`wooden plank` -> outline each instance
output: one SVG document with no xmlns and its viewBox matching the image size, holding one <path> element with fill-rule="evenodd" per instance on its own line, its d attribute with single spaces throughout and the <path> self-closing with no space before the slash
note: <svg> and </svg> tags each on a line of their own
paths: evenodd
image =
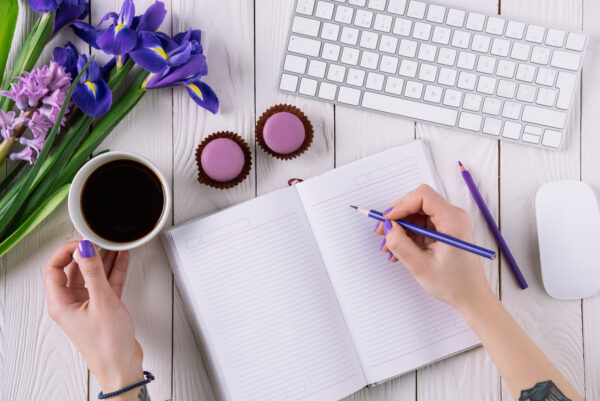
<svg viewBox="0 0 600 401">
<path fill-rule="evenodd" d="M 536 190 L 545 183 L 562 179 L 580 179 L 580 103 L 578 99 L 572 114 L 565 148 L 558 152 L 546 151 L 505 143 L 501 143 L 501 207 L 500 212 L 503 230 L 530 286 L 529 290 L 521 291 L 510 274 L 506 265 L 502 263 L 501 296 L 504 304 L 527 332 L 581 393 L 584 389 L 584 372 L 582 338 L 581 305 L 579 301 L 566 302 L 554 300 L 545 291 L 541 280 L 534 205 Z M 517 0 L 502 0 L 502 14 L 556 26 L 580 28 L 582 19 L 582 5 L 580 0 L 558 0 L 551 2 L 540 0 L 521 1 Z M 512 400 L 508 390 L 503 383 L 502 400 Z"/>
<path fill-rule="evenodd" d="M 497 249 L 496 243 L 478 209 L 460 174 L 457 161 L 461 160 L 470 170 L 494 217 L 498 218 L 498 141 L 423 124 L 417 124 L 417 138 L 425 139 L 430 145 L 436 166 L 447 197 L 450 202 L 467 210 L 471 216 L 476 240 L 483 246 L 493 249 Z M 488 400 L 500 400 L 500 391 L 498 373 L 484 349 L 478 348 L 419 370 L 417 384 L 417 400 L 463 400 L 467 399 Z M 461 0 L 459 1 L 442 1 L 448 5 L 490 13 L 498 13 L 498 0 Z M 482 259 L 483 266 L 491 286 L 496 292 L 498 287 L 498 277 L 499 259 L 492 261 Z M 477 385 L 465 386 L 467 382 L 477 383 Z"/>
<path fill-rule="evenodd" d="M 300 97 L 283 94 L 277 90 L 278 78 L 280 73 L 283 51 L 285 49 L 294 0 L 257 0 L 255 5 L 256 31 L 256 113 L 257 120 L 266 109 L 278 104 L 291 104 L 301 109 L 313 124 L 314 132 L 314 140 L 310 148 L 298 158 L 286 162 L 272 157 L 257 146 L 257 189 L 258 195 L 270 192 L 275 189 L 287 186 L 288 179 L 295 178 L 306 179 L 333 168 L 334 164 L 334 123 L 333 106 Z"/>
<path fill-rule="evenodd" d="M 197 107 L 184 90 L 176 89 L 174 93 L 173 125 L 174 129 L 174 223 L 179 224 L 191 218 L 200 216 L 253 197 L 256 191 L 254 168 L 247 180 L 232 190 L 217 190 L 201 185 L 196 181 L 197 171 L 195 160 L 195 149 L 204 138 L 217 131 L 233 131 L 246 139 L 251 146 L 254 140 L 253 132 L 255 119 L 254 98 L 254 0 L 224 1 L 198 1 L 174 0 L 172 8 L 173 32 L 187 30 L 190 26 L 203 31 L 202 43 L 208 59 L 209 73 L 206 81 L 213 86 L 220 99 L 221 109 L 218 115 L 213 116 Z M 214 395 L 210 386 L 200 350 L 193 336 L 189 322 L 185 315 L 180 295 L 175 291 L 173 338 L 173 400 L 215 400 Z"/>
<path fill-rule="evenodd" d="M 600 147 L 600 137 L 597 132 L 597 128 L 600 123 L 600 117 L 597 111 L 597 105 L 600 99 L 597 89 L 600 82 L 597 72 L 600 65 L 600 44 L 597 39 L 600 34 L 600 27 L 597 22 L 597 17 L 600 13 L 600 3 L 593 0 L 584 0 L 583 29 L 592 38 L 589 42 L 586 58 L 582 75 L 583 84 L 582 96 L 583 102 L 582 106 L 581 171 L 582 180 L 591 185 L 600 200 L 600 165 L 598 161 L 598 151 Z M 600 399 L 600 346 L 600 293 L 594 297 L 583 300 L 583 328 L 585 375 L 585 395 L 588 400 L 595 400 Z"/>
</svg>

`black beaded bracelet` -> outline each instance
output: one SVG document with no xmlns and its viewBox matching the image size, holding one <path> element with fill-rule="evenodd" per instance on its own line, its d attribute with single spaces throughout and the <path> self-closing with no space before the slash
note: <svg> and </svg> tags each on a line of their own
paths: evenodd
<svg viewBox="0 0 600 401">
<path fill-rule="evenodd" d="M 137 383 L 131 385 L 119 390 L 110 393 L 104 394 L 100 392 L 97 399 L 105 399 L 113 397 L 149 383 L 156 379 L 149 371 L 143 371 L 144 375 L 146 379 Z"/>
</svg>

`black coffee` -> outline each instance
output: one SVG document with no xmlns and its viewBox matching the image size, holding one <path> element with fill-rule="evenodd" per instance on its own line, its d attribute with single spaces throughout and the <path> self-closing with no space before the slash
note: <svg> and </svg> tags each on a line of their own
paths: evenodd
<svg viewBox="0 0 600 401">
<path fill-rule="evenodd" d="M 108 241 L 122 243 L 135 241 L 149 234 L 154 228 L 160 219 L 163 212 L 164 202 L 164 195 L 162 186 L 159 179 L 151 169 L 136 161 L 124 159 L 109 162 L 97 168 L 88 178 L 83 187 L 81 198 L 81 206 L 85 220 L 92 231 Z"/>
</svg>

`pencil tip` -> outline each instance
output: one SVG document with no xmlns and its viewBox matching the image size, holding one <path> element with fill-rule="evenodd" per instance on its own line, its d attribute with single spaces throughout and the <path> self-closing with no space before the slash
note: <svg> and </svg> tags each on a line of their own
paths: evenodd
<svg viewBox="0 0 600 401">
<path fill-rule="evenodd" d="M 358 210 L 358 207 L 356 206 L 350 205 L 350 207 L 356 210 Z"/>
<path fill-rule="evenodd" d="M 463 167 L 463 165 L 461 161 L 458 161 L 459 166 L 462 167 Z"/>
<path fill-rule="evenodd" d="M 461 172 L 465 172 L 467 170 L 462 163 L 462 162 L 459 161 L 458 163 L 459 163 L 460 170 Z"/>
</svg>

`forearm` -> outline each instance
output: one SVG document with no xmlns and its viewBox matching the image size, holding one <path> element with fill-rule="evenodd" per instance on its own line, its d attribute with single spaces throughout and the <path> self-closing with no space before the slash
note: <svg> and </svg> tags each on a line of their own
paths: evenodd
<svg viewBox="0 0 600 401">
<path fill-rule="evenodd" d="M 459 308 L 459 312 L 477 336 L 492 359 L 516 401 L 520 398 L 521 391 L 530 389 L 538 383 L 550 380 L 572 401 L 583 401 L 583 399 L 568 381 L 521 328 L 507 311 L 491 291 L 485 298 L 464 308 Z"/>
</svg>

